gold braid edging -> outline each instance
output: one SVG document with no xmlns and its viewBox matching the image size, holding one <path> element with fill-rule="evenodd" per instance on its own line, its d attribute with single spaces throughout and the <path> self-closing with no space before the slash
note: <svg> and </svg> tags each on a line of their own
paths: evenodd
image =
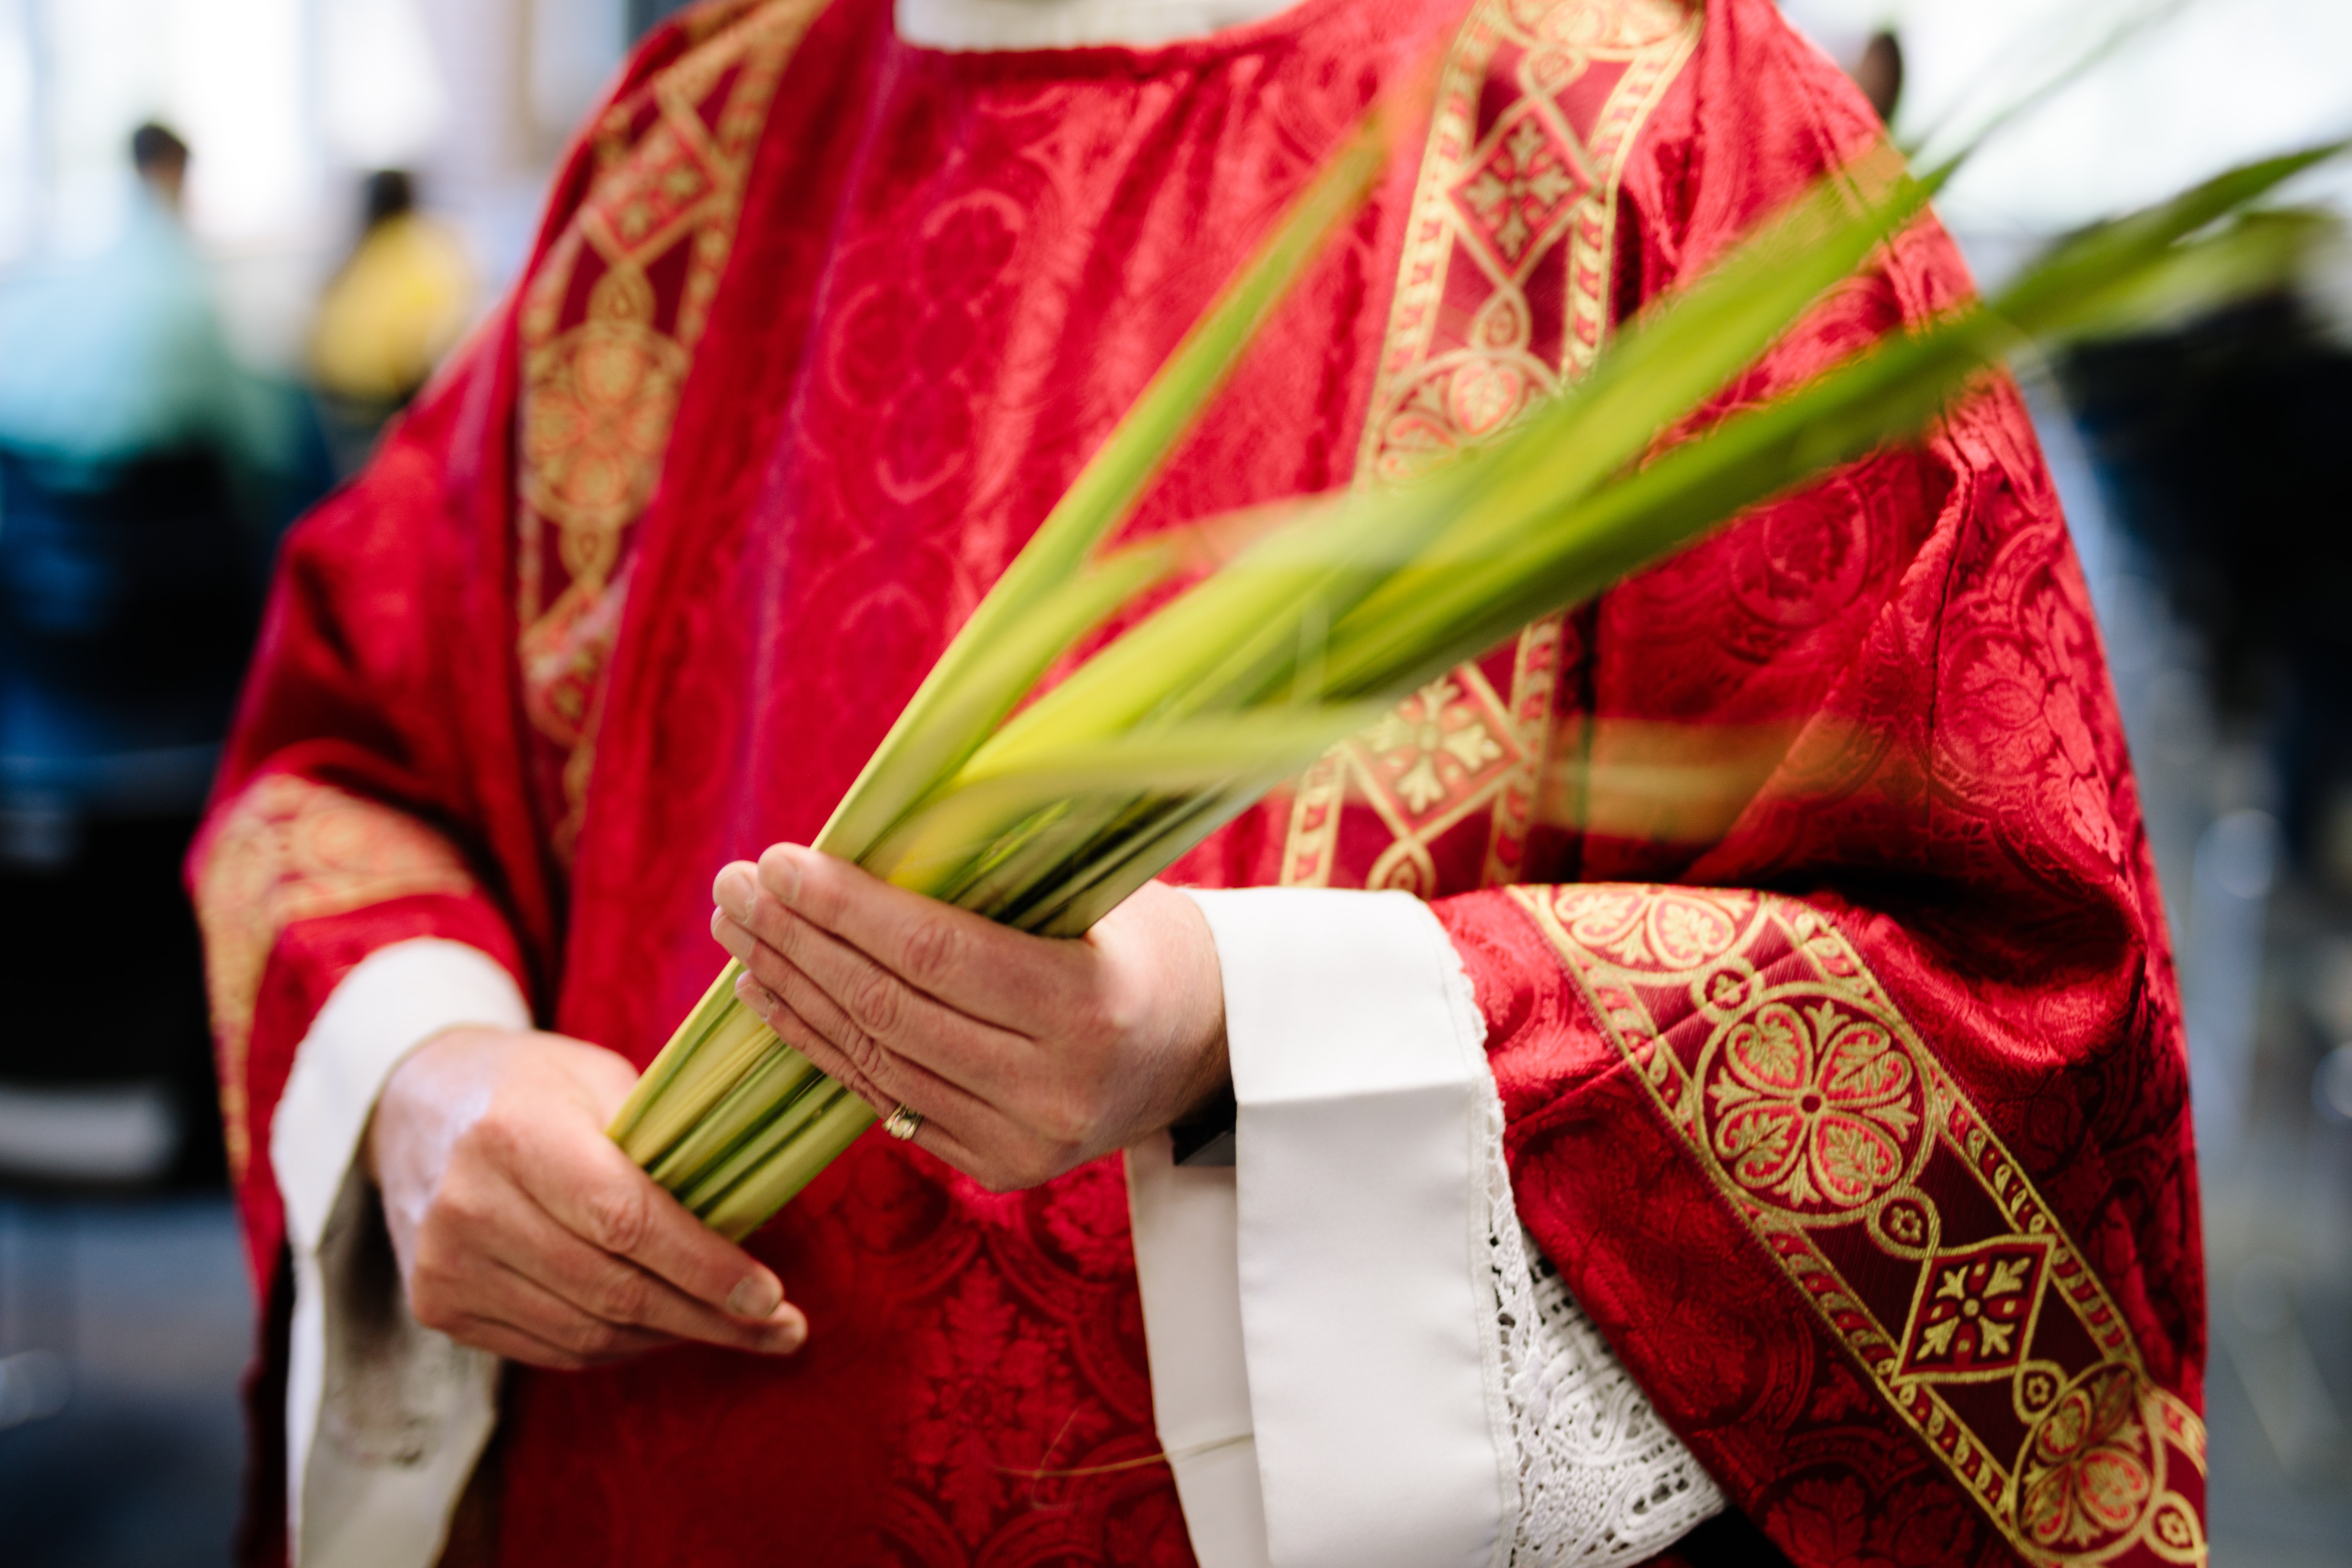
<svg viewBox="0 0 2352 1568">
<path fill-rule="evenodd" d="M 251 1157 L 246 1066 L 256 1005 L 269 958 L 282 931 L 296 921 L 344 913 L 401 897 L 436 893 L 467 895 L 478 888 L 462 858 L 447 841 L 407 814 L 299 776 L 280 773 L 258 778 L 236 798 L 215 828 L 194 883 L 194 900 L 205 943 L 212 1023 L 218 1047 L 221 1102 L 231 1172 L 241 1181 Z"/>
</svg>

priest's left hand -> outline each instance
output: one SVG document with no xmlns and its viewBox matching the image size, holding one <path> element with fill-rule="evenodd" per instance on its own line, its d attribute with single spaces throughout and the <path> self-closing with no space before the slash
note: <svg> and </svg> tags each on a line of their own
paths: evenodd
<svg viewBox="0 0 2352 1568">
<path fill-rule="evenodd" d="M 923 1117 L 915 1141 L 997 1192 L 1033 1186 L 1179 1121 L 1219 1092 L 1228 1077 L 1222 983 L 1213 940 L 1197 904 L 1170 888 L 1150 884 L 1077 941 L 1031 936 L 884 882 L 847 863 L 797 846 L 775 846 L 756 865 L 739 861 L 721 870 L 714 888 L 713 934 L 748 970 L 737 991 L 784 1039 L 886 1115 L 901 1103 Z"/>
</svg>

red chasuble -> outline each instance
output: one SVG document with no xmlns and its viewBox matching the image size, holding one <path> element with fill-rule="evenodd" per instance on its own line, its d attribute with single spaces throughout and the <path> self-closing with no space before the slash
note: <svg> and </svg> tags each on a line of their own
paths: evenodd
<svg viewBox="0 0 2352 1568">
<path fill-rule="evenodd" d="M 1213 38 L 1160 48 L 950 55 L 899 42 L 884 0 L 723 0 L 658 34 L 571 157 L 519 292 L 349 488 L 297 531 L 194 879 L 209 939 L 226 1109 L 256 1276 L 274 1322 L 257 1389 L 256 1563 L 281 1558 L 282 1219 L 267 1155 L 271 1111 L 316 1008 L 358 959 L 417 934 L 471 942 L 511 966 L 550 1026 L 646 1061 L 721 962 L 706 933 L 709 879 L 723 860 L 814 833 L 940 648 L 1190 323 L 1381 85 L 1444 60 L 1426 138 L 1292 302 L 1144 508 L 1136 532 L 1401 471 L 1500 425 L 1591 363 L 1612 325 L 1695 275 L 1755 221 L 1880 135 L 1858 96 L 1759 0 L 1318 0 Z M 1801 1565 L 2201 1561 L 2202 1268 L 2175 986 L 2147 849 L 2086 594 L 2020 401 L 1996 382 L 1917 447 L 1874 458 L 1437 682 L 1187 859 L 1177 880 L 1406 888 L 1435 902 L 1480 991 L 1523 1217 L 1654 1402 L 1748 1515 Z M 690 1348 L 585 1374 L 512 1370 L 467 1552 L 504 1564 L 1185 1563 L 1191 1552 L 1154 1433 L 1122 1178 L 1115 1161 L 999 1197 L 908 1147 L 869 1137 L 754 1240 L 814 1325 L 810 1348 L 784 1363 Z M 1963 299 L 1969 285 L 1948 241 L 1923 225 L 1730 394 L 1750 400 Z"/>
</svg>

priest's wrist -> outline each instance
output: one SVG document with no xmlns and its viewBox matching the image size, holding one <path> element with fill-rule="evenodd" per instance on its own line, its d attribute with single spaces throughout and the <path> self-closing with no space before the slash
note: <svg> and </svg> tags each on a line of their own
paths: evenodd
<svg viewBox="0 0 2352 1568">
<path fill-rule="evenodd" d="M 1236 1163 L 1237 1104 L 1229 1075 L 1213 1096 L 1189 1110 L 1168 1129 L 1174 1163 L 1188 1168 L 1233 1167 Z"/>
<path fill-rule="evenodd" d="M 1167 897 L 1156 884 L 1152 890 L 1182 931 L 1177 992 L 1194 1015 L 1191 1031 L 1198 1043 L 1191 1048 L 1196 1063 L 1181 1108 L 1167 1127 L 1180 1165 L 1231 1165 L 1236 1109 L 1231 1075 L 1222 971 L 1213 934 L 1197 904 L 1186 897 Z"/>
</svg>

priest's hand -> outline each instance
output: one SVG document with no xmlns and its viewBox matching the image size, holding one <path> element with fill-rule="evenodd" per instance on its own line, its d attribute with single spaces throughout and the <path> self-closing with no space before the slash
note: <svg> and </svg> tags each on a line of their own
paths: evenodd
<svg viewBox="0 0 2352 1568">
<path fill-rule="evenodd" d="M 688 1339 L 762 1353 L 791 1353 L 805 1341 L 807 1325 L 772 1271 L 701 1224 L 634 1163 L 604 1131 L 638 1075 L 615 1053 L 561 1036 L 467 1027 L 440 1033 L 401 1061 L 378 1100 L 365 1145 L 412 1311 L 419 1321 L 464 1343 L 538 1366 L 569 1369 L 606 1363 Z"/>
<path fill-rule="evenodd" d="M 775 846 L 758 862 L 729 865 L 715 882 L 714 935 L 747 969 L 737 992 L 781 1037 L 886 1115 L 901 1104 L 922 1116 L 916 1142 L 996 1191 L 1032 1186 L 1183 1119 L 1219 1092 L 1228 1080 L 1221 970 L 1208 924 L 1192 900 L 1158 883 L 1146 887 L 1078 941 L 1034 937 L 885 883 L 847 863 L 796 846 Z"/>
</svg>

